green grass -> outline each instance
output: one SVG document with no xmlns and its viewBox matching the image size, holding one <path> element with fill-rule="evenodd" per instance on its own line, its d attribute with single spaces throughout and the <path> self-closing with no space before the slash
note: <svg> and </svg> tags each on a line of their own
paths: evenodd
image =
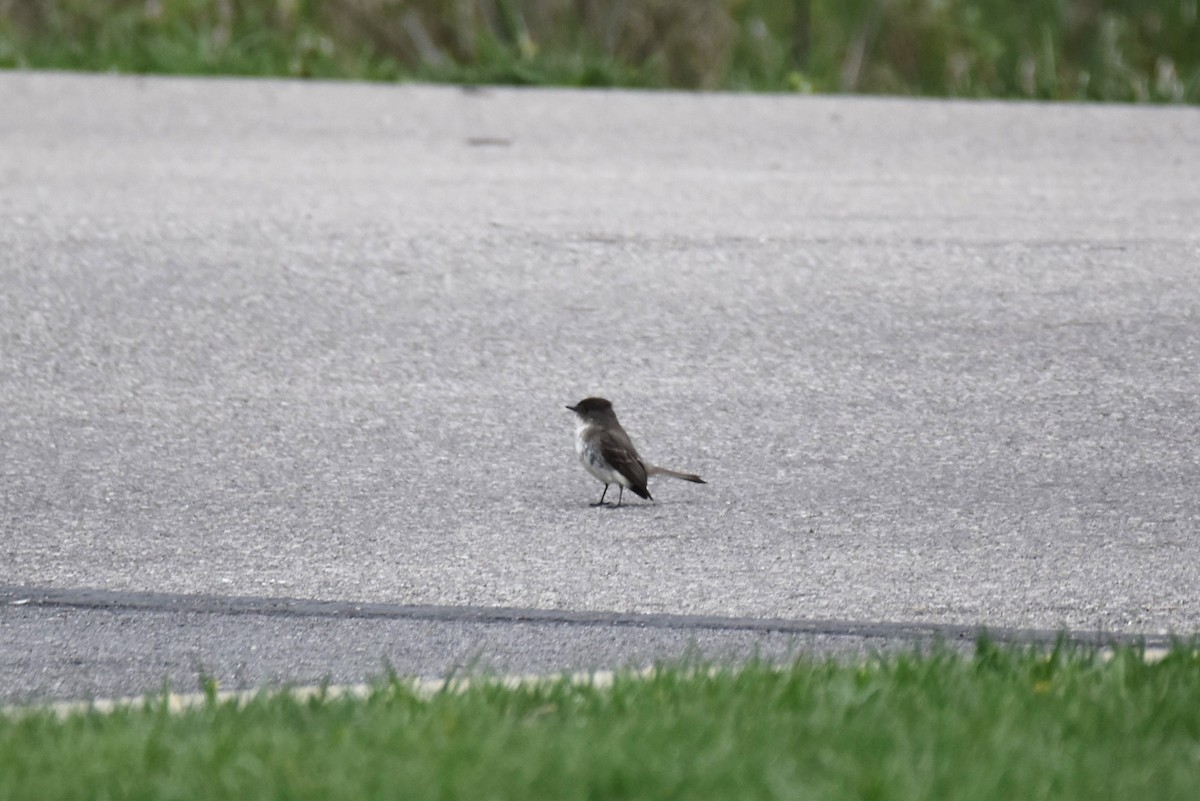
<svg viewBox="0 0 1200 801">
<path fill-rule="evenodd" d="M 550 85 L 652 87 L 778 91 L 857 92 L 912 95 L 1200 103 L 1200 0 L 667 0 L 568 2 L 561 0 L 121 0 L 0 0 L 0 66 L 144 73 L 213 74 Z"/>
<path fill-rule="evenodd" d="M 982 644 L 971 657 L 947 651 L 886 656 L 855 664 L 803 659 L 783 669 L 754 663 L 735 670 L 660 669 L 648 678 L 622 675 L 607 689 L 558 681 L 512 689 L 486 684 L 421 698 L 401 682 L 383 683 L 365 700 L 264 695 L 244 704 L 214 700 L 178 714 L 167 713 L 161 701 L 108 714 L 77 713 L 63 719 L 45 711 L 0 719 L 0 799 L 31 799 L 427 799 L 989 799 L 1188 799 L 1200 798 L 1200 649 L 1177 644 L 1162 660 L 1147 661 L 1137 648 L 1122 648 L 1110 659 L 1096 651 L 1061 645 L 1047 652 Z"/>
</svg>

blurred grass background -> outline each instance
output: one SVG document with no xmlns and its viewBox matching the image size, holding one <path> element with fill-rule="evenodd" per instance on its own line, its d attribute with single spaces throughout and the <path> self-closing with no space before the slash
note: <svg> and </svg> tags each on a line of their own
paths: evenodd
<svg viewBox="0 0 1200 801">
<path fill-rule="evenodd" d="M 1138 102 L 1200 103 L 1200 0 L 511 0 L 0 0 L 0 67 L 181 74 L 206 74 L 549 85 L 651 87 L 712 90 L 790 91 Z"/>
</svg>

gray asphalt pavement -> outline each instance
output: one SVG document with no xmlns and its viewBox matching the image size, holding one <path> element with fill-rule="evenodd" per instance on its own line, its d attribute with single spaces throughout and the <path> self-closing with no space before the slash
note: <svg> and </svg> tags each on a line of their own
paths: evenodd
<svg viewBox="0 0 1200 801">
<path fill-rule="evenodd" d="M 19 601 L 24 588 L 421 605 L 960 626 L 1197 633 L 1200 617 L 1200 109 L 775 96 L 560 91 L 0 73 L 0 583 Z M 0 638 L 20 659 L 0 659 L 0 694 L 62 697 L 157 688 L 205 642 L 204 662 L 247 680 L 355 679 L 387 658 L 402 672 L 436 672 L 463 659 L 463 648 L 437 647 L 455 626 L 488 625 L 469 640 L 510 668 L 600 667 L 662 655 L 690 638 L 676 630 L 611 649 L 583 643 L 574 624 L 261 617 L 253 614 L 18 604 L 0 608 Z M 700 473 L 711 483 L 651 482 L 658 503 L 594 510 L 600 487 L 573 461 L 570 404 L 591 393 L 607 396 L 648 460 Z M 356 649 L 332 647 L 342 627 L 374 627 Z M 738 650 L 777 635 L 750 632 L 711 646 Z"/>
</svg>

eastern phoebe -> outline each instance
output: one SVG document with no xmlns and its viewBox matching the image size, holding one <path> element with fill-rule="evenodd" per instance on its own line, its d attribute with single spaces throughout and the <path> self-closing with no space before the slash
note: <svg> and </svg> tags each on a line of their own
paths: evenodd
<svg viewBox="0 0 1200 801">
<path fill-rule="evenodd" d="M 621 489 L 617 506 L 621 505 L 624 487 L 645 499 L 653 500 L 647 486 L 648 476 L 663 475 L 696 483 L 706 483 L 698 475 L 674 471 L 644 462 L 639 455 L 630 438 L 618 421 L 610 401 L 602 398 L 590 397 L 566 408 L 577 414 L 575 448 L 583 467 L 593 476 L 605 485 L 601 498 L 594 506 L 604 505 L 604 499 L 610 484 L 617 483 Z"/>
</svg>

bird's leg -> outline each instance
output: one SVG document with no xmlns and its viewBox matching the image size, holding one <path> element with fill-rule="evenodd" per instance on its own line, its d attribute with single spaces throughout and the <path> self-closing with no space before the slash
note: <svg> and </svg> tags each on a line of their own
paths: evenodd
<svg viewBox="0 0 1200 801">
<path fill-rule="evenodd" d="M 620 508 L 623 497 L 623 485 L 619 485 L 620 493 L 618 502 L 616 506 Z"/>
<path fill-rule="evenodd" d="M 591 505 L 594 507 L 598 507 L 599 506 L 604 505 L 604 500 L 609 484 L 605 484 L 605 488 L 599 501 Z"/>
</svg>

